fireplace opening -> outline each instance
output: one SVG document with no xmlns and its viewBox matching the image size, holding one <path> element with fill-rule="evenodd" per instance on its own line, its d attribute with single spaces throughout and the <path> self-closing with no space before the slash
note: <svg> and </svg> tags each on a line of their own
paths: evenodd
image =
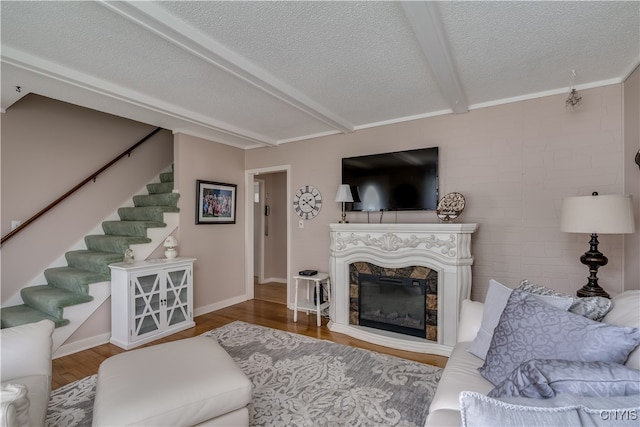
<svg viewBox="0 0 640 427">
<path fill-rule="evenodd" d="M 387 276 L 358 273 L 359 295 L 359 325 L 425 338 L 426 335 L 427 323 L 427 281 L 423 279 L 407 277 Z"/>
</svg>

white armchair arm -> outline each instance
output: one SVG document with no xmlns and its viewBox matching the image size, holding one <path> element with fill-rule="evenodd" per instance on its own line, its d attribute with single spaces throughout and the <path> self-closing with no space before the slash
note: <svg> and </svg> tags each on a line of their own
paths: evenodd
<svg viewBox="0 0 640 427">
<path fill-rule="evenodd" d="M 53 322 L 49 320 L 42 321 L 0 330 L 1 364 L 0 376 L 2 382 L 10 381 L 17 378 L 35 375 L 43 375 L 51 377 L 52 341 L 51 337 L 55 326 Z"/>
<path fill-rule="evenodd" d="M 473 341 L 475 338 L 480 328 L 483 316 L 484 303 L 467 300 L 463 300 L 461 308 L 460 319 L 458 326 L 457 341 L 462 342 Z"/>
</svg>

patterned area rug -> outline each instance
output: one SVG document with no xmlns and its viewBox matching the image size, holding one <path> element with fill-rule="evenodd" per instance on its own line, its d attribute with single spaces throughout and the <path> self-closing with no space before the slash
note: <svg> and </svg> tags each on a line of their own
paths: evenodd
<svg viewBox="0 0 640 427">
<path fill-rule="evenodd" d="M 250 424 L 254 426 L 324 426 L 339 425 L 362 426 L 423 426 L 442 370 L 432 366 L 305 336 L 237 321 L 203 334 L 218 341 L 227 351 L 251 380 L 254 387 L 250 411 L 251 417 Z M 47 419 L 47 426 L 90 426 L 96 378 L 95 374 L 60 388 L 52 392 Z"/>
</svg>

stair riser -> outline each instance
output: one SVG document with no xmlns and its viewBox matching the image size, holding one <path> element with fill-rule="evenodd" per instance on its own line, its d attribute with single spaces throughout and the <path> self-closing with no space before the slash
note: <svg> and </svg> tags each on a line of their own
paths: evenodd
<svg viewBox="0 0 640 427">
<path fill-rule="evenodd" d="M 65 257 L 69 266 L 76 268 L 90 271 L 110 276 L 110 271 L 108 264 L 116 262 L 123 262 L 123 255 L 115 253 L 101 253 L 98 255 L 89 251 L 73 251 L 65 253 Z"/>
<path fill-rule="evenodd" d="M 133 244 L 140 244 L 149 243 L 151 240 L 145 237 L 127 236 L 112 236 L 97 235 L 93 236 L 85 236 L 85 242 L 88 250 L 99 252 L 112 252 L 122 254 Z"/>
<path fill-rule="evenodd" d="M 142 195 L 133 196 L 134 205 L 137 207 L 160 206 L 166 206 L 177 207 L 179 196 L 179 194 L 175 193 L 169 194 Z"/>
<path fill-rule="evenodd" d="M 63 319 L 63 307 L 78 304 L 90 301 L 94 298 L 88 295 L 76 294 L 64 291 L 57 291 L 53 288 L 47 285 L 28 287 L 21 290 L 21 295 L 26 305 L 43 312 L 58 319 Z"/>
<path fill-rule="evenodd" d="M 162 222 L 164 217 L 164 213 L 175 213 L 179 212 L 179 207 L 159 206 L 148 206 L 146 207 L 127 207 L 118 209 L 118 214 L 121 220 L 126 221 L 149 221 Z"/>
<path fill-rule="evenodd" d="M 56 328 L 70 324 L 67 319 L 60 319 L 33 308 L 26 305 L 20 305 L 18 306 L 14 306 L 3 308 L 0 314 L 1 314 L 0 327 L 4 329 L 30 323 L 34 323 L 43 320 L 48 319 L 55 323 Z"/>
<path fill-rule="evenodd" d="M 165 223 L 157 221 L 105 221 L 102 225 L 103 230 L 106 235 L 115 235 L 124 236 L 122 235 L 130 236 L 147 237 L 147 228 L 153 228 L 166 227 Z"/>
<path fill-rule="evenodd" d="M 162 208 L 158 207 L 127 207 L 118 209 L 118 215 L 122 221 L 161 221 L 163 216 Z"/>
<path fill-rule="evenodd" d="M 160 174 L 160 181 L 163 183 L 169 182 L 173 182 L 174 180 L 174 173 L 172 172 L 165 172 Z"/>
<path fill-rule="evenodd" d="M 149 194 L 151 194 L 172 193 L 173 189 L 173 182 L 165 182 L 161 183 L 156 183 L 148 184 L 147 186 L 147 190 Z"/>
<path fill-rule="evenodd" d="M 110 276 L 87 271 L 85 270 L 79 270 L 68 267 L 59 267 L 55 268 L 51 268 L 44 271 L 44 275 L 49 285 L 55 287 L 73 292 L 85 294 L 89 294 L 89 284 L 110 280 Z"/>
</svg>

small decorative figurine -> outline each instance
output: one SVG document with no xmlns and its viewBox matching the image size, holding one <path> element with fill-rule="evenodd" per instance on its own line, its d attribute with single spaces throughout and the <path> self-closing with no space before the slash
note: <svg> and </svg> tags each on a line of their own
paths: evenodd
<svg viewBox="0 0 640 427">
<path fill-rule="evenodd" d="M 173 259 L 177 257 L 177 251 L 175 248 L 178 244 L 177 240 L 174 236 L 170 235 L 165 240 L 163 244 L 163 245 L 166 249 L 165 253 L 165 257 L 168 259 Z"/>
<path fill-rule="evenodd" d="M 130 248 L 129 248 L 125 251 L 124 256 L 124 263 L 127 264 L 132 264 L 134 261 L 134 254 L 132 249 Z"/>
</svg>

